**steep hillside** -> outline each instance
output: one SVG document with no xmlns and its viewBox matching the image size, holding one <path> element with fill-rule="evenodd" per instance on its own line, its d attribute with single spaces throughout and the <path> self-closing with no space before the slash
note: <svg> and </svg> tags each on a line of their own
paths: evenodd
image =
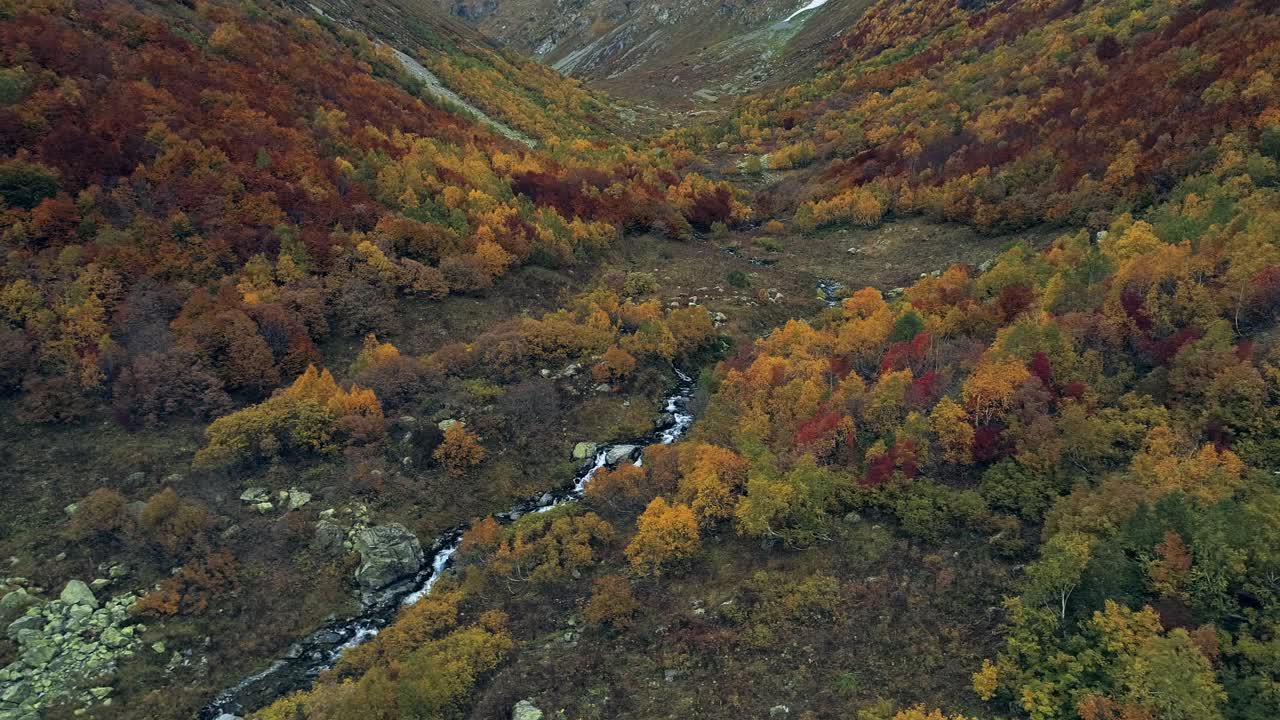
<svg viewBox="0 0 1280 720">
<path fill-rule="evenodd" d="M 0 515 L 0 720 L 130 719 L 271 720 L 779 718 L 885 720 L 1271 720 L 1280 714 L 1280 42 L 1280 6 L 1263 0 L 849 0 L 731 3 L 372 0 L 0 0 L 0 477 L 8 511 Z"/>
<path fill-rule="evenodd" d="M 590 85 L 642 105 L 678 110 L 715 108 L 721 98 L 737 96 L 773 80 L 807 73 L 818 49 L 836 40 L 868 3 L 863 0 L 731 2 L 619 2 L 612 0 L 572 3 L 543 0 L 439 0 L 452 14 L 475 27 L 500 44 L 532 56 L 562 72 L 586 80 Z"/>
</svg>

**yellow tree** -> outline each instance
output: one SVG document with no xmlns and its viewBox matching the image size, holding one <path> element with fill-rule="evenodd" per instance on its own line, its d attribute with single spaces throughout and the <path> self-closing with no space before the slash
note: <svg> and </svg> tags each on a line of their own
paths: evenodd
<svg viewBox="0 0 1280 720">
<path fill-rule="evenodd" d="M 997 360 L 983 359 L 963 385 L 962 394 L 966 404 L 978 425 L 985 425 L 1010 406 L 1015 390 L 1031 376 L 1024 364 L 1015 358 L 1004 358 Z"/>
<path fill-rule="evenodd" d="M 637 532 L 625 551 L 634 572 L 639 575 L 659 575 L 672 564 L 688 558 L 695 554 L 701 545 L 698 524 L 693 512 L 688 506 L 681 504 L 668 504 L 664 498 L 656 497 L 637 520 Z"/>
<path fill-rule="evenodd" d="M 961 406 L 948 397 L 945 397 L 935 405 L 930 417 L 931 428 L 938 437 L 944 452 L 944 456 L 947 461 L 959 464 L 968 464 L 972 462 L 972 445 L 975 432 L 973 427 L 968 421 L 968 417 Z"/>
<path fill-rule="evenodd" d="M 448 427 L 445 431 L 443 440 L 433 453 L 433 457 L 444 465 L 449 475 L 456 478 L 464 476 L 468 471 L 482 463 L 486 456 L 486 451 L 475 434 L 467 430 L 463 424 L 459 422 Z"/>
</svg>

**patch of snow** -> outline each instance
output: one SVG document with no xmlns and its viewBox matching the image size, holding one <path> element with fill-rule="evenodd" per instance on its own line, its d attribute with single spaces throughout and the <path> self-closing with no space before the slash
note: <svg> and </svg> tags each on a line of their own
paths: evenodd
<svg viewBox="0 0 1280 720">
<path fill-rule="evenodd" d="M 807 4 L 794 12 L 782 21 L 785 23 L 789 22 L 801 14 L 819 7 L 826 4 L 827 0 L 810 0 Z"/>
</svg>

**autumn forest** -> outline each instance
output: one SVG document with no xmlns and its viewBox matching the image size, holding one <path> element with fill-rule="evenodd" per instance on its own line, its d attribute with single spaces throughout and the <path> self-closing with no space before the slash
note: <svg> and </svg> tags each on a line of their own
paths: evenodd
<svg viewBox="0 0 1280 720">
<path fill-rule="evenodd" d="M 484 37 L 469 21 L 484 9 L 413 0 L 0 0 L 0 484 L 0 720 L 203 718 L 209 720 L 793 718 L 871 720 L 1270 720 L 1280 712 L 1280 5 L 1262 0 L 841 0 L 793 7 L 765 24 L 820 38 L 819 61 L 691 110 L 623 100 Z M 699 66 L 687 62 L 670 82 L 699 87 Z M 615 11 L 586 0 L 581 28 Z"/>
</svg>

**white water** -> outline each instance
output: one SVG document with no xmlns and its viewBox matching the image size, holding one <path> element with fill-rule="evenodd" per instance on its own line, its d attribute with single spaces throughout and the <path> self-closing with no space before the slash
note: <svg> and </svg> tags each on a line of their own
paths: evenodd
<svg viewBox="0 0 1280 720">
<path fill-rule="evenodd" d="M 231 711 L 241 713 L 246 705 L 262 705 L 290 690 L 305 687 L 320 672 L 332 666 L 343 652 L 366 642 L 377 635 L 382 627 L 393 621 L 394 613 L 384 606 L 339 625 L 323 628 L 294 646 L 294 651 L 221 693 L 198 716 L 203 720 L 211 720 Z M 648 444 L 670 444 L 685 434 L 694 422 L 686 407 L 695 389 L 692 377 L 677 370 L 681 383 L 667 399 L 664 410 L 671 415 L 670 425 L 645 438 L 631 442 L 606 445 L 600 449 L 591 467 L 577 477 L 571 490 L 546 492 L 541 498 L 521 503 L 496 517 L 502 522 L 510 522 L 527 513 L 543 512 L 580 499 L 586 486 L 599 469 L 608 465 L 608 456 L 613 452 L 617 463 L 628 459 L 640 466 L 640 454 Z M 449 566 L 461 540 L 462 531 L 456 530 L 443 536 L 437 543 L 438 550 L 432 558 L 430 572 L 419 577 L 420 587 L 402 597 L 399 606 L 411 605 L 429 594 Z M 273 688 L 254 688 L 261 683 L 269 683 L 277 674 L 282 680 Z M 627 447 L 630 451 L 620 459 L 616 457 L 617 449 Z M 346 638 L 339 643 L 325 638 L 334 635 Z"/>
<path fill-rule="evenodd" d="M 819 7 L 825 4 L 829 0 L 810 0 L 807 4 L 794 12 L 781 22 L 789 22 L 801 14 Z"/>
</svg>

